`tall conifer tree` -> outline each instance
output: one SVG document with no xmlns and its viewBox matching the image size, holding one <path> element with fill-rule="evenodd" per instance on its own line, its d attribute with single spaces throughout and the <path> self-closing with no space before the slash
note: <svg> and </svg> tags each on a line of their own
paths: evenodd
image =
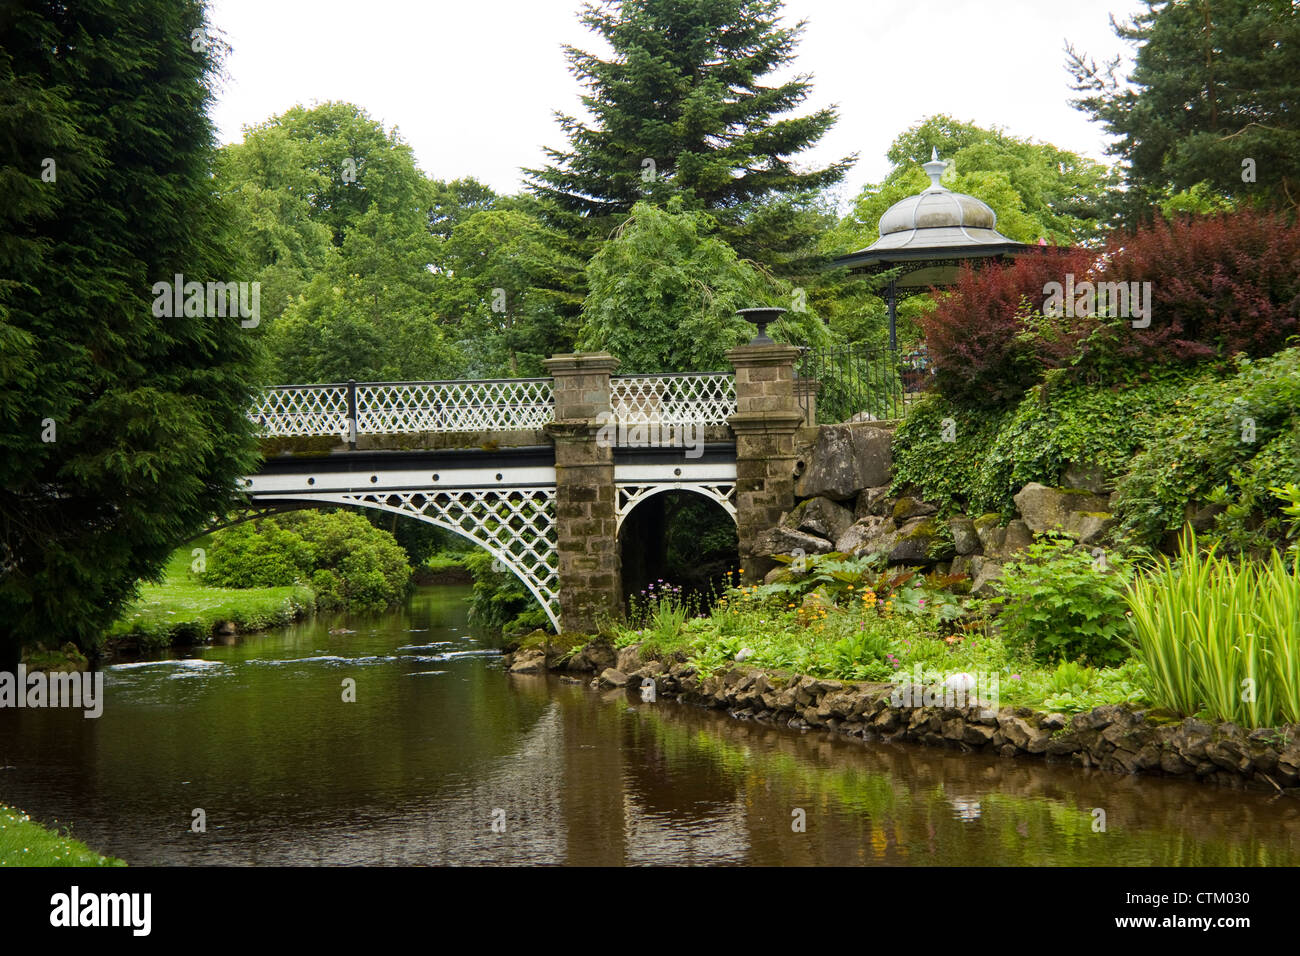
<svg viewBox="0 0 1300 956">
<path fill-rule="evenodd" d="M 1122 159 L 1130 187 L 1129 212 L 1133 216 L 1172 194 L 1189 191 L 1201 184 L 1223 197 L 1285 207 L 1300 205 L 1300 118 L 1295 105 L 1300 99 L 1300 8 L 1290 0 L 1145 0 L 1146 9 L 1127 23 L 1112 22 L 1118 36 L 1138 46 L 1131 75 L 1119 77 L 1119 58 L 1100 65 L 1070 47 L 1066 52 L 1080 97 L 1074 102 L 1118 139 L 1111 150 Z"/>
<path fill-rule="evenodd" d="M 811 78 L 804 73 L 770 85 L 764 81 L 790 64 L 805 23 L 781 25 L 779 0 L 603 0 L 585 5 L 581 20 L 607 41 L 613 52 L 608 59 L 567 46 L 571 70 L 587 90 L 581 100 L 594 118 L 590 124 L 563 114 L 556 114 L 570 142 L 566 150 L 547 150 L 551 163 L 542 170 L 528 170 L 533 191 L 573 221 L 580 218 L 601 236 L 641 198 L 661 203 L 674 193 L 684 193 L 694 206 L 711 210 L 742 255 L 754 254 L 778 266 L 794 251 L 775 231 L 807 236 L 824 224 L 814 201 L 817 192 L 840 181 L 854 156 L 821 168 L 800 168 L 797 157 L 818 142 L 838 118 L 833 106 L 798 115 L 796 111 L 811 94 Z"/>
<path fill-rule="evenodd" d="M 133 594 L 137 579 L 157 574 L 171 551 L 230 503 L 236 477 L 251 465 L 255 447 L 248 418 L 256 329 L 242 326 L 240 317 L 155 316 L 153 285 L 159 281 L 238 282 L 249 278 L 233 254 L 226 220 L 212 193 L 213 132 L 207 113 L 220 45 L 207 29 L 200 0 L 21 0 L 0 7 L 0 373 L 0 666 L 13 664 L 24 644 L 74 642 L 88 650 Z"/>
</svg>

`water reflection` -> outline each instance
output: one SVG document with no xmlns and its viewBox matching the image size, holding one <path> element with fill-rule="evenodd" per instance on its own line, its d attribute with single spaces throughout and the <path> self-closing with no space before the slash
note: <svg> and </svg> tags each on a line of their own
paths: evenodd
<svg viewBox="0 0 1300 956">
<path fill-rule="evenodd" d="M 490 644 L 466 628 L 463 587 L 423 590 L 403 611 L 379 618 L 319 621 L 204 649 L 188 658 L 115 666 L 108 674 L 104 717 L 45 711 L 0 711 L 0 767 L 0 797 L 44 820 L 72 821 L 75 836 L 136 864 L 365 864 L 554 863 L 608 865 L 667 863 L 841 865 L 973 864 L 1296 865 L 1300 816 L 1296 799 L 908 746 L 872 744 L 736 721 L 723 714 L 619 692 L 603 695 L 548 677 L 507 675 Z M 192 809 L 207 813 L 208 833 L 190 832 Z M 356 703 L 343 702 L 343 680 L 356 681 Z M 1094 809 L 1105 809 L 1106 831 L 1094 831 Z"/>
</svg>

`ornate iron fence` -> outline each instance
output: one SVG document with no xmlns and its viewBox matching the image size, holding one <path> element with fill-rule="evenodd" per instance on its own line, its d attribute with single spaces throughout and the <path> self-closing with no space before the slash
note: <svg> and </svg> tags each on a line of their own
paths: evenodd
<svg viewBox="0 0 1300 956">
<path fill-rule="evenodd" d="M 628 422 L 655 422 L 666 425 L 725 425 L 737 406 L 734 375 L 726 373 L 665 373 L 653 375 L 620 376 L 611 378 L 611 410 L 614 420 Z"/>
<path fill-rule="evenodd" d="M 815 401 L 817 423 L 836 423 L 857 420 L 897 420 L 904 417 L 907 409 L 931 383 L 932 375 L 928 352 L 924 347 L 913 349 L 870 348 L 852 346 L 838 349 L 804 349 L 797 366 L 796 376 L 818 383 Z M 806 389 L 799 392 L 806 416 L 811 399 Z"/>
<path fill-rule="evenodd" d="M 249 414 L 267 437 L 322 435 L 394 434 L 428 432 L 475 432 L 537 429 L 553 419 L 554 405 L 553 382 L 550 378 L 399 383 L 353 383 L 268 388 Z"/>
</svg>

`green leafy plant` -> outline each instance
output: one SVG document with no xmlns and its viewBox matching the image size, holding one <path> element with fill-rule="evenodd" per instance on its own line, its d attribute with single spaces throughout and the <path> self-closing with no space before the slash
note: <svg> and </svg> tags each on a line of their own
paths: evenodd
<svg viewBox="0 0 1300 956">
<path fill-rule="evenodd" d="M 1240 359 L 1235 375 L 1203 378 L 1167 405 L 1159 423 L 1117 484 L 1113 501 L 1121 535 L 1136 543 L 1152 545 L 1183 526 L 1189 513 L 1205 503 L 1215 503 L 1223 509 L 1215 524 L 1213 537 L 1229 550 L 1262 553 L 1284 535 L 1280 503 L 1268 490 L 1294 480 L 1300 453 L 1300 347 L 1293 347 L 1261 360 Z"/>
<path fill-rule="evenodd" d="M 1036 661 L 1080 660 L 1103 665 L 1120 663 L 1127 655 L 1122 638 L 1127 633 L 1125 591 L 1129 570 L 1128 562 L 1118 556 L 1109 557 L 1104 566 L 1068 539 L 1046 537 L 1029 546 L 1026 559 L 1008 563 L 1003 570 L 1002 593 L 988 603 L 1002 609 L 998 620 L 1008 646 L 1025 651 Z"/>
<path fill-rule="evenodd" d="M 882 628 L 861 623 L 857 629 L 831 645 L 829 651 L 830 665 L 835 676 L 846 680 L 883 680 L 891 676 L 893 669 L 886 659 L 894 645 L 888 633 Z"/>
<path fill-rule="evenodd" d="M 213 534 L 207 555 L 207 569 L 201 577 L 206 585 L 225 588 L 260 588 L 302 584 L 310 584 L 320 609 L 344 608 L 363 611 L 384 609 L 405 596 L 410 574 L 405 552 L 388 532 L 376 528 L 358 513 L 343 511 L 327 512 L 305 511 L 238 525 Z"/>
</svg>

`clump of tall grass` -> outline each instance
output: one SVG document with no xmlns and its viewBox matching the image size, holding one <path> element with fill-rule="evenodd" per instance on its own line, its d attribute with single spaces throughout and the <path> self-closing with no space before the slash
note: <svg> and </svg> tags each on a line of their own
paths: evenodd
<svg viewBox="0 0 1300 956">
<path fill-rule="evenodd" d="M 1236 560 L 1217 554 L 1213 548 L 1201 553 L 1190 530 L 1184 539 L 1183 556 L 1175 563 L 1165 556 L 1152 570 L 1136 579 L 1128 594 L 1135 654 L 1146 666 L 1150 679 L 1149 695 L 1154 702 L 1183 714 L 1204 713 L 1213 719 L 1231 721 L 1251 728 L 1300 722 L 1300 553 L 1289 559 L 1275 552 L 1267 562 Z"/>
</svg>

